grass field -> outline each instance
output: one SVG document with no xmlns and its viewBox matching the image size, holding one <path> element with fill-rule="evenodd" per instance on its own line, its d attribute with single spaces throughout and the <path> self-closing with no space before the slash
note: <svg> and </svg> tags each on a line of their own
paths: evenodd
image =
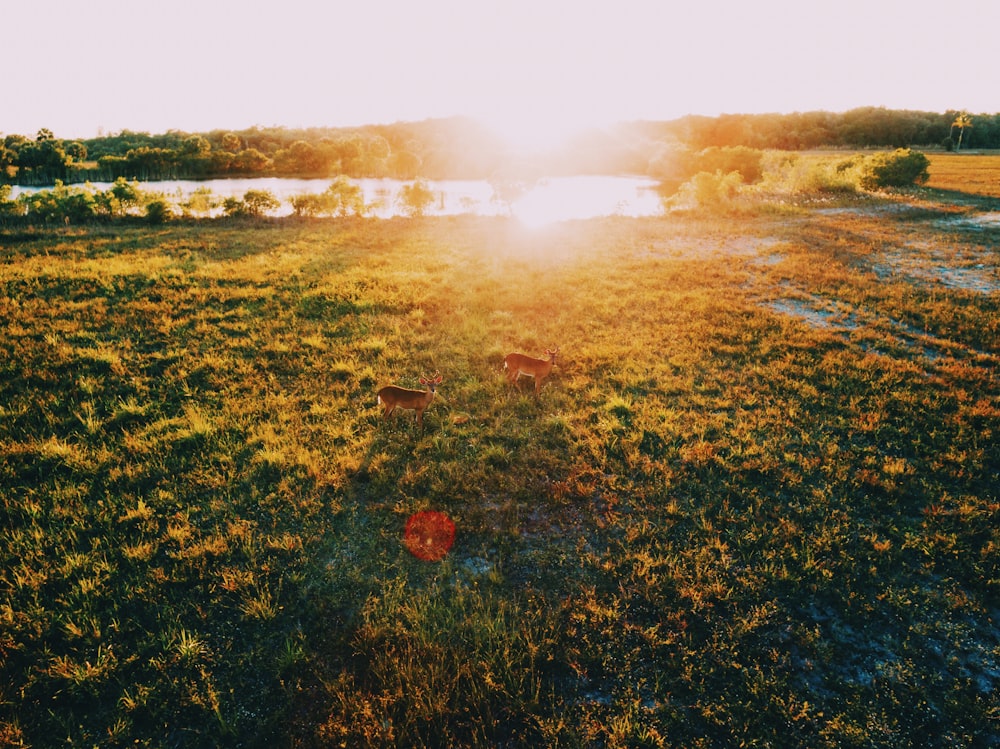
<svg viewBox="0 0 1000 749">
<path fill-rule="evenodd" d="M 951 155 L 932 158 L 932 187 L 901 196 L 751 206 L 729 213 L 676 212 L 661 218 L 591 220 L 528 230 L 505 218 L 175 223 L 0 233 L 0 746 L 146 746 L 989 747 L 1000 743 L 1000 382 L 1000 228 L 995 205 L 954 200 L 964 182 Z M 402 542 L 405 520 L 420 509 L 446 512 L 458 528 L 453 548 L 439 563 L 417 560 Z M 374 392 L 389 383 L 410 387 L 437 370 L 444 377 L 419 433 L 409 412 L 382 422 Z M 559 361 L 537 400 L 529 380 L 510 388 L 499 371 L 506 352 L 538 355 L 555 345 Z"/>
<path fill-rule="evenodd" d="M 984 154 L 963 152 L 935 153 L 930 155 L 931 163 L 930 176 L 927 187 L 992 198 L 1000 198 L 1000 154 L 989 152 Z"/>
</svg>

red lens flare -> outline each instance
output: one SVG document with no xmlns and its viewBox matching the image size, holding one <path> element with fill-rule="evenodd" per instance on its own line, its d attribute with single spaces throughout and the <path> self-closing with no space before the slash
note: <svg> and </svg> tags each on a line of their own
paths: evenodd
<svg viewBox="0 0 1000 749">
<path fill-rule="evenodd" d="M 410 516 L 406 523 L 403 540 L 404 544 L 413 555 L 422 560 L 429 561 L 437 561 L 443 558 L 453 545 L 456 529 L 454 522 L 444 513 L 435 511 L 422 511 Z"/>
</svg>

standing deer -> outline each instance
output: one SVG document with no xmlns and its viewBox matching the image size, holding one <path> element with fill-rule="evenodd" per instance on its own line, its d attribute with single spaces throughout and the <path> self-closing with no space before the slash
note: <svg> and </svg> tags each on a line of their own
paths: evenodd
<svg viewBox="0 0 1000 749">
<path fill-rule="evenodd" d="M 437 371 L 433 376 L 429 378 L 420 377 L 419 383 L 426 386 L 426 390 L 409 389 L 391 385 L 381 388 L 377 394 L 377 402 L 384 407 L 383 418 L 387 420 L 390 415 L 397 407 L 403 409 L 414 410 L 416 414 L 416 421 L 422 433 L 423 429 L 423 412 L 430 404 L 434 397 L 437 385 L 441 383 L 442 378 Z"/>
<path fill-rule="evenodd" d="M 508 383 L 515 384 L 521 374 L 534 378 L 535 394 L 537 398 L 542 385 L 555 364 L 558 351 L 558 347 L 551 349 L 545 349 L 546 359 L 538 359 L 519 353 L 509 353 L 504 360 L 504 368 L 507 373 Z"/>
</svg>

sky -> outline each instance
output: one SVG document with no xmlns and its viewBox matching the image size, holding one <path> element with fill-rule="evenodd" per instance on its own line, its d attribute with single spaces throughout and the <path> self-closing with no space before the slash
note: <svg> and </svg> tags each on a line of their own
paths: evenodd
<svg viewBox="0 0 1000 749">
<path fill-rule="evenodd" d="M 237 130 L 252 127 L 355 126 L 461 115 L 477 118 L 522 145 L 542 145 L 574 130 L 639 119 L 668 120 L 690 114 L 828 111 L 839 112 L 862 106 L 939 111 L 1000 112 L 1000 69 L 994 52 L 1000 1 L 980 0 L 946 3 L 917 0 L 843 0 L 826 4 L 803 0 L 499 0 L 49 0 L 44 3 L 4 0 L 0 133 L 34 136 L 41 127 L 66 140 L 130 130 L 143 132 Z"/>
</svg>

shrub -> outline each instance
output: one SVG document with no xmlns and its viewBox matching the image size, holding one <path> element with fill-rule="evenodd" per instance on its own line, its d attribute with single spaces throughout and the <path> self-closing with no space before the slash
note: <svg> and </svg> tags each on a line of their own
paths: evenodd
<svg viewBox="0 0 1000 749">
<path fill-rule="evenodd" d="M 700 172 L 682 186 L 677 195 L 676 202 L 682 205 L 692 205 L 704 208 L 712 208 L 717 209 L 730 206 L 740 190 L 742 183 L 742 178 L 739 172 L 733 171 L 725 174 L 719 171 L 712 173 Z"/>
<path fill-rule="evenodd" d="M 258 217 L 266 213 L 267 211 L 276 209 L 280 206 L 280 202 L 270 191 L 264 190 L 246 190 L 243 199 L 246 214 L 254 217 Z"/>
<path fill-rule="evenodd" d="M 146 215 L 147 219 L 150 224 L 161 224 L 172 218 L 173 213 L 169 204 L 165 201 L 161 199 L 157 199 L 150 202 L 146 207 Z"/>
<path fill-rule="evenodd" d="M 922 153 L 906 149 L 898 149 L 891 153 L 882 153 L 869 157 L 861 168 L 860 184 L 864 189 L 871 190 L 893 187 L 905 187 L 926 182 L 929 177 L 929 159 Z"/>
<path fill-rule="evenodd" d="M 59 198 L 59 209 L 65 222 L 76 224 L 87 223 L 95 217 L 96 213 L 94 196 L 92 192 L 80 190 L 72 190 Z"/>
<path fill-rule="evenodd" d="M 697 176 L 701 173 L 711 176 L 717 173 L 722 175 L 737 174 L 744 185 L 759 182 L 764 175 L 765 155 L 763 151 L 742 146 L 732 147 L 710 147 L 698 152 L 693 152 L 685 146 L 670 144 L 662 146 L 647 166 L 648 174 L 660 180 L 660 193 L 666 196 L 679 192 L 685 183 L 692 180 L 707 181 Z"/>
<path fill-rule="evenodd" d="M 761 178 L 763 171 L 762 167 L 763 151 L 743 146 L 734 147 L 712 147 L 705 149 L 697 155 L 696 160 L 697 171 L 712 173 L 719 171 L 725 174 L 733 172 L 739 173 L 744 183 L 748 184 L 756 182 Z"/>
<path fill-rule="evenodd" d="M 183 202 L 180 205 L 185 215 L 192 215 L 197 216 L 210 215 L 213 209 L 219 206 L 218 200 L 210 188 L 204 187 L 199 187 Z"/>
<path fill-rule="evenodd" d="M 223 202 L 222 206 L 224 213 L 228 216 L 246 216 L 256 218 L 264 215 L 267 211 L 277 209 L 280 205 L 280 201 L 268 190 L 254 190 L 246 190 L 242 199 L 234 197 L 227 197 Z"/>
<path fill-rule="evenodd" d="M 109 195 L 113 198 L 114 211 L 115 215 L 126 215 L 130 209 L 139 205 L 142 200 L 142 192 L 137 182 L 129 182 L 122 177 L 119 177 L 108 191 Z"/>
<path fill-rule="evenodd" d="M 222 205 L 223 210 L 226 215 L 230 217 L 248 215 L 247 207 L 242 199 L 232 196 L 225 198 Z"/>
<path fill-rule="evenodd" d="M 289 199 L 294 213 L 297 216 L 315 217 L 324 214 L 324 209 L 325 201 L 321 195 L 313 193 L 296 194 Z"/>
<path fill-rule="evenodd" d="M 15 200 L 11 200 L 10 197 L 12 190 L 11 186 L 0 184 L 0 225 L 7 219 L 24 214 L 24 205 Z"/>
<path fill-rule="evenodd" d="M 355 215 L 359 216 L 364 214 L 365 207 L 362 189 L 344 176 L 340 176 L 323 192 L 318 194 L 310 193 L 295 195 L 290 200 L 294 213 L 300 216 L 328 216 L 332 215 L 340 217 Z"/>
<path fill-rule="evenodd" d="M 44 223 L 84 223 L 93 219 L 97 213 L 97 206 L 93 192 L 82 188 L 69 187 L 57 180 L 55 186 L 49 190 L 41 190 L 32 194 L 22 194 L 18 199 L 27 214 L 34 220 Z"/>
<path fill-rule="evenodd" d="M 364 211 L 364 200 L 361 188 L 342 175 L 331 184 L 323 194 L 329 210 L 338 216 L 343 217 L 350 215 L 362 215 Z"/>
<path fill-rule="evenodd" d="M 404 185 L 400 192 L 398 200 L 405 213 L 411 217 L 417 217 L 425 215 L 427 208 L 434 202 L 434 194 L 423 180 L 418 180 L 408 185 Z"/>
<path fill-rule="evenodd" d="M 858 170 L 861 159 L 854 157 L 832 159 L 828 158 L 805 157 L 783 152 L 775 152 L 767 155 L 762 162 L 763 173 L 762 186 L 766 191 L 790 194 L 815 194 L 852 193 L 857 192 Z"/>
</svg>

